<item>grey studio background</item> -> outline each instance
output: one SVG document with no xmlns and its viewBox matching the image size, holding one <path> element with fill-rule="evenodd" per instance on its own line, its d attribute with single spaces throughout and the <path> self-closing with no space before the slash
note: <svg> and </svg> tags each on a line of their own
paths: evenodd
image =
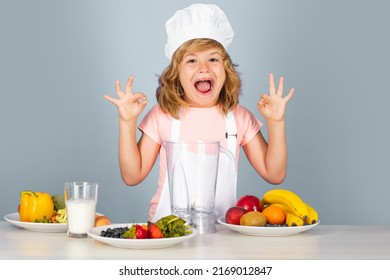
<svg viewBox="0 0 390 280">
<path fill-rule="evenodd" d="M 156 189 L 157 165 L 140 185 L 128 188 L 121 180 L 117 157 L 118 129 L 118 114 L 116 108 L 102 97 L 105 93 L 115 96 L 114 83 L 118 79 L 124 84 L 130 73 L 135 76 L 134 89 L 145 93 L 149 99 L 148 107 L 141 117 L 155 104 L 157 77 L 169 63 L 163 52 L 166 37 L 164 23 L 177 10 L 197 1 L 118 1 L 74 1 L 35 1 L 1 0 L 0 9 L 1 42 L 0 47 L 0 192 L 0 217 L 18 210 L 19 192 L 25 189 L 55 193 L 63 193 L 63 182 L 79 180 L 97 181 L 100 185 L 97 211 L 110 217 L 113 222 L 145 221 L 148 217 L 149 202 Z M 253 194 L 260 196 L 269 189 L 279 187 L 291 189 L 319 210 L 321 224 L 390 224 L 388 205 L 390 190 L 389 178 L 390 136 L 388 123 L 390 96 L 389 88 L 390 40 L 388 33 L 390 3 L 385 1 L 255 1 L 206 1 L 202 3 L 215 3 L 225 11 L 235 31 L 235 39 L 228 50 L 241 75 L 243 84 L 240 102 L 262 119 L 255 107 L 260 95 L 268 91 L 268 72 L 285 76 L 285 89 L 296 88 L 295 95 L 288 105 L 286 118 L 289 157 L 287 178 L 281 186 L 270 186 L 256 174 L 241 151 L 238 175 L 238 195 Z"/>
</svg>

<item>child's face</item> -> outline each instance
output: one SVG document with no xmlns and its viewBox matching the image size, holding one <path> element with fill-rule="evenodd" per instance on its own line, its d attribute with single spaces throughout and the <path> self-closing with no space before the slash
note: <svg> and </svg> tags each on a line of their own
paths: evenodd
<svg viewBox="0 0 390 280">
<path fill-rule="evenodd" d="M 184 90 L 186 100 L 192 107 L 211 107 L 217 105 L 219 95 L 224 84 L 226 77 L 221 51 L 217 48 L 213 48 L 205 51 L 186 53 L 185 54 L 180 64 L 179 76 L 180 82 Z"/>
</svg>

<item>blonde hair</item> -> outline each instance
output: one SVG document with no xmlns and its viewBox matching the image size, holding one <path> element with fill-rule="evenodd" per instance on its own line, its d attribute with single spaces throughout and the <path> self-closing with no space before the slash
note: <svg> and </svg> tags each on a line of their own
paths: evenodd
<svg viewBox="0 0 390 280">
<path fill-rule="evenodd" d="M 210 39 L 193 39 L 181 45 L 173 54 L 171 62 L 163 72 L 159 78 L 159 85 L 156 92 L 157 101 L 163 112 L 168 113 L 175 118 L 179 118 L 179 113 L 181 106 L 186 108 L 190 105 L 185 100 L 184 90 L 180 82 L 179 75 L 180 64 L 186 52 L 193 52 L 202 51 L 216 47 L 220 48 L 223 60 L 223 63 L 226 75 L 226 79 L 219 96 L 218 104 L 225 115 L 230 111 L 235 109 L 239 101 L 239 96 L 241 92 L 241 81 L 238 73 L 235 69 L 236 65 L 232 63 L 231 59 L 223 46 L 217 41 Z"/>
</svg>

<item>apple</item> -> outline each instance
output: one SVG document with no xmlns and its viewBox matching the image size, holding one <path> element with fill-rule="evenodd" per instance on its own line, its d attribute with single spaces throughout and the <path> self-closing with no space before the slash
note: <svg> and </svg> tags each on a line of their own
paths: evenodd
<svg viewBox="0 0 390 280">
<path fill-rule="evenodd" d="M 241 207 L 248 211 L 257 211 L 261 212 L 263 209 L 263 204 L 262 202 L 257 196 L 253 195 L 244 195 L 237 200 L 236 205 L 236 206 Z"/>
<path fill-rule="evenodd" d="M 240 225 L 240 220 L 243 215 L 248 211 L 244 209 L 244 208 L 236 206 L 233 206 L 228 209 L 225 215 L 225 222 L 229 224 Z"/>
</svg>

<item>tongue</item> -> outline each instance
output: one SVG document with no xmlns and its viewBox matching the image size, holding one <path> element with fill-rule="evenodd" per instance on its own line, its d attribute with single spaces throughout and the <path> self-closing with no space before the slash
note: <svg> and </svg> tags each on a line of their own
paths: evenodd
<svg viewBox="0 0 390 280">
<path fill-rule="evenodd" d="M 201 92 L 208 92 L 211 88 L 211 83 L 208 81 L 200 81 L 195 84 L 196 89 Z"/>
</svg>

